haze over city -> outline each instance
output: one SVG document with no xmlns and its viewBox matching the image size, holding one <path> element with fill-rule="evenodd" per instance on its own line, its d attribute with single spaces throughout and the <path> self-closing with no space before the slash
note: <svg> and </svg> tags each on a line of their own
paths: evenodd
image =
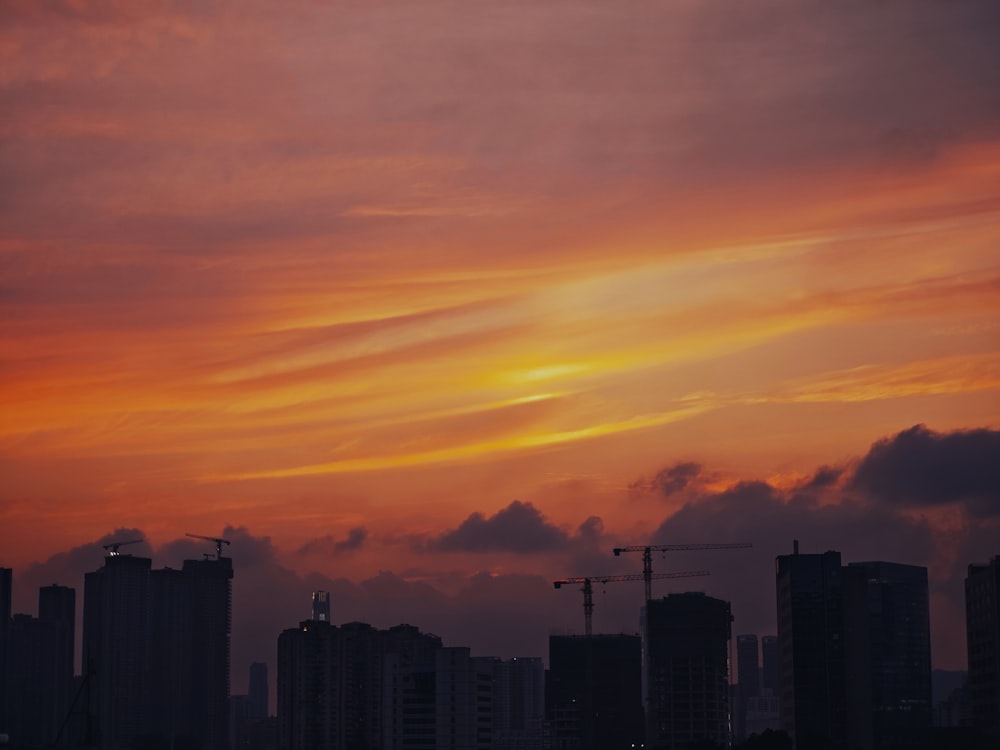
<svg viewBox="0 0 1000 750">
<path fill-rule="evenodd" d="M 274 662 L 275 634 L 307 617 L 310 591 L 330 590 L 334 622 L 411 623 L 484 655 L 543 655 L 550 630 L 582 630 L 580 594 L 551 587 L 557 577 L 639 572 L 640 559 L 610 553 L 624 544 L 753 542 L 753 549 L 657 556 L 655 571 L 707 568 L 711 577 L 654 584 L 658 594 L 695 588 L 732 602 L 735 632 L 774 633 L 774 556 L 802 550 L 928 566 L 934 666 L 965 668 L 962 584 L 968 563 L 996 556 L 1000 527 L 1000 56 L 1000 8 L 990 0 L 679 2 L 241 2 L 8 2 L 0 7 L 0 478 L 0 565 L 14 567 L 16 612 L 33 612 L 38 585 L 76 585 L 101 563 L 106 542 L 143 537 L 127 551 L 173 567 L 212 549 L 185 533 L 227 537 L 233 562 L 233 692 L 243 692 L 250 661 Z M 597 587 L 594 623 L 599 632 L 636 632 L 642 583 Z"/>
</svg>

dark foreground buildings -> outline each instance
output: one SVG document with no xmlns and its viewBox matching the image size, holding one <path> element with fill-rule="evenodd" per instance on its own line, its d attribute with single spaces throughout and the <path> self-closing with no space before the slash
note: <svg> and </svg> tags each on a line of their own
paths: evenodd
<svg viewBox="0 0 1000 750">
<path fill-rule="evenodd" d="M 94 747 L 111 750 L 136 746 L 214 750 L 229 750 L 229 673 L 232 560 L 222 557 L 185 561 L 182 569 L 151 570 L 151 559 L 110 553 L 101 569 L 85 575 L 83 651 L 83 676 L 92 724 L 88 730 Z"/>
<path fill-rule="evenodd" d="M 424 750 L 541 750 L 543 666 L 540 659 L 517 659 L 505 662 L 491 657 L 472 657 L 466 647 L 445 647 L 439 638 L 404 624 L 383 631 L 364 623 L 331 624 L 328 619 L 311 619 L 281 633 L 278 640 L 278 745 L 281 750 L 350 750 L 354 748 Z"/>
<path fill-rule="evenodd" d="M 1000 554 L 987 564 L 969 565 L 965 584 L 965 596 L 968 662 L 968 695 L 972 725 L 989 741 L 1000 748 Z"/>
<path fill-rule="evenodd" d="M 730 739 L 729 675 L 728 670 L 732 615 L 729 603 L 697 592 L 688 592 L 648 601 L 643 613 L 643 630 L 646 677 L 646 747 L 667 749 L 692 747 L 697 745 L 725 747 Z"/>
<path fill-rule="evenodd" d="M 783 728 L 793 737 L 796 750 L 890 750 L 921 747 L 931 726 L 931 670 L 927 573 L 925 568 L 884 562 L 853 563 L 842 567 L 839 553 L 801 554 L 778 556 L 776 571 L 779 646 L 781 658 L 781 711 Z"/>
<path fill-rule="evenodd" d="M 633 634 L 549 636 L 550 667 L 546 689 L 546 710 L 552 747 L 561 750 L 615 750 L 642 746 L 644 735 L 641 683 L 642 668 L 641 638 Z"/>
<path fill-rule="evenodd" d="M 0 733 L 6 733 L 15 747 L 53 747 L 68 709 L 73 686 L 75 602 L 75 589 L 53 585 L 39 589 L 39 617 L 17 614 L 4 621 L 4 663 L 0 673 L 7 697 Z M 5 597 L 3 609 L 9 613 L 10 595 L 9 572 L 1 595 Z"/>
</svg>

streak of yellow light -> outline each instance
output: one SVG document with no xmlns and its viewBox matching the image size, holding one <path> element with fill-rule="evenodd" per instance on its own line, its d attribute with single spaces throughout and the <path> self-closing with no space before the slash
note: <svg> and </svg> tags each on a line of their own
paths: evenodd
<svg viewBox="0 0 1000 750">
<path fill-rule="evenodd" d="M 435 464 L 468 462 L 485 455 L 547 447 L 668 424 L 692 417 L 707 410 L 707 406 L 694 406 L 670 411 L 653 413 L 622 421 L 610 422 L 572 430 L 514 437 L 417 453 L 364 457 L 304 466 L 228 475 L 206 477 L 204 481 L 213 482 L 300 477 L 314 475 L 360 472 L 415 467 Z"/>
</svg>

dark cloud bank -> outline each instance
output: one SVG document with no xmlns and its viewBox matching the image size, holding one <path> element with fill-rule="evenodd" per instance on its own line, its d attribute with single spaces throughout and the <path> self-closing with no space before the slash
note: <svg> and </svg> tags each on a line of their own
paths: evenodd
<svg viewBox="0 0 1000 750">
<path fill-rule="evenodd" d="M 248 663 L 259 659 L 274 665 L 276 635 L 308 615 L 309 592 L 317 588 L 331 591 L 335 622 L 362 620 L 384 628 L 404 621 L 441 636 L 447 644 L 471 646 L 475 654 L 546 655 L 549 632 L 581 630 L 580 599 L 573 590 L 554 591 L 551 580 L 562 575 L 597 575 L 639 571 L 640 559 L 613 558 L 610 548 L 625 543 L 753 542 L 753 549 L 665 554 L 653 561 L 655 572 L 708 567 L 713 576 L 686 582 L 656 583 L 655 595 L 695 588 L 732 601 L 736 632 L 774 633 L 774 556 L 791 552 L 792 540 L 798 538 L 803 553 L 838 549 L 846 561 L 885 560 L 929 566 L 931 585 L 933 656 L 936 666 L 962 668 L 965 648 L 962 583 L 967 565 L 1000 553 L 1000 432 L 989 429 L 941 433 L 917 426 L 875 443 L 865 456 L 849 467 L 822 467 L 797 486 L 780 488 L 763 481 L 742 481 L 721 492 L 705 492 L 699 465 L 687 463 L 665 468 L 653 480 L 628 487 L 682 499 L 685 503 L 643 539 L 625 539 L 607 533 L 598 517 L 587 518 L 574 532 L 554 524 L 530 503 L 514 502 L 491 515 L 475 512 L 453 529 L 413 544 L 413 555 L 481 555 L 484 569 L 499 555 L 537 556 L 539 575 L 481 573 L 465 577 L 448 593 L 426 582 L 386 571 L 361 582 L 316 572 L 300 576 L 284 565 L 269 538 L 256 536 L 245 528 L 225 528 L 236 570 L 233 587 L 233 691 L 244 690 Z M 28 612 L 38 586 L 58 581 L 82 589 L 82 573 L 99 567 L 108 540 L 143 536 L 140 529 L 118 529 L 102 539 L 56 555 L 17 574 L 17 601 Z M 641 585 L 600 586 L 596 595 L 595 628 L 607 632 L 637 632 Z M 130 546 L 128 552 L 154 556 L 154 566 L 175 566 L 206 551 L 204 543 L 183 538 L 153 550 L 145 543 Z M 367 530 L 357 527 L 340 540 L 328 535 L 307 544 L 294 554 L 324 553 L 341 560 L 369 542 Z M 953 520 L 947 529 L 937 527 L 927 510 L 949 509 Z"/>
</svg>

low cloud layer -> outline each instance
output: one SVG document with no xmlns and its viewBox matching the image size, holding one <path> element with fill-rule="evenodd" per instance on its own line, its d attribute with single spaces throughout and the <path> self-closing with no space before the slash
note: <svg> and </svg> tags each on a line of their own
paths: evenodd
<svg viewBox="0 0 1000 750">
<path fill-rule="evenodd" d="M 540 511 L 531 504 L 513 501 L 510 505 L 488 517 L 478 512 L 472 514 L 455 529 L 447 531 L 430 542 L 428 546 L 432 549 L 450 552 L 478 552 L 501 551 L 521 553 L 535 553 L 555 550 L 565 547 L 570 539 L 567 532 L 547 520 Z"/>
<path fill-rule="evenodd" d="M 920 424 L 889 438 L 883 439 L 874 444 L 858 466 L 850 482 L 851 487 L 886 505 L 917 508 L 961 504 L 975 517 L 1000 517 L 1000 431 L 987 429 L 937 433 Z"/>
<path fill-rule="evenodd" d="M 356 527 L 349 530 L 345 538 L 337 540 L 334 536 L 329 534 L 306 542 L 297 549 L 296 554 L 305 557 L 315 555 L 319 556 L 339 555 L 360 550 L 365 546 L 369 534 L 365 527 Z"/>
</svg>

